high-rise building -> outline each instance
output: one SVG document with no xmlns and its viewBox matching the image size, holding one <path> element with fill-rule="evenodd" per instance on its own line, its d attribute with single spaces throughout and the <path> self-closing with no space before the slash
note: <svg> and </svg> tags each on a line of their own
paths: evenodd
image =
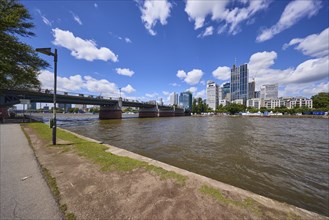
<svg viewBox="0 0 329 220">
<path fill-rule="evenodd" d="M 223 87 L 218 86 L 218 100 L 223 100 L 224 99 L 223 92 Z"/>
<path fill-rule="evenodd" d="M 231 93 L 230 92 L 230 83 L 225 83 L 223 86 L 223 99 L 225 99 L 229 101 L 230 101 L 230 97 L 228 100 L 227 94 Z"/>
<path fill-rule="evenodd" d="M 261 98 L 266 99 L 277 99 L 278 97 L 278 84 L 265 84 L 267 85 L 262 85 L 261 88 Z"/>
<path fill-rule="evenodd" d="M 218 85 L 214 82 L 209 80 L 208 82 L 207 80 L 207 86 L 206 90 L 207 98 L 207 103 L 209 107 L 210 108 L 214 110 L 215 110 L 218 105 Z"/>
<path fill-rule="evenodd" d="M 256 98 L 255 97 L 255 82 L 253 79 L 253 81 L 248 83 L 248 99 Z"/>
<path fill-rule="evenodd" d="M 178 94 L 174 92 L 174 94 L 173 92 L 170 96 L 170 105 L 178 105 Z"/>
<path fill-rule="evenodd" d="M 231 101 L 233 101 L 237 99 L 243 99 L 244 104 L 248 98 L 248 80 L 249 76 L 247 64 L 244 64 L 239 67 L 238 67 L 234 65 L 233 66 L 231 70 L 231 85 L 230 83 L 231 89 Z"/>
<path fill-rule="evenodd" d="M 188 91 L 184 92 L 181 92 L 179 98 L 179 105 L 183 107 L 186 110 L 190 110 L 191 112 L 192 108 L 192 93 Z"/>
</svg>

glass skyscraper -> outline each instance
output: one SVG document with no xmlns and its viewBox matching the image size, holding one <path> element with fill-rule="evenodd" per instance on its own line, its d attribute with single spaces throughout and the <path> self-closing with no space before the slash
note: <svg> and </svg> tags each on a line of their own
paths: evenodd
<svg viewBox="0 0 329 220">
<path fill-rule="evenodd" d="M 233 101 L 239 99 L 243 99 L 244 103 L 246 103 L 246 101 L 248 98 L 248 79 L 249 77 L 247 64 L 244 64 L 239 67 L 238 67 L 234 65 L 233 66 L 231 70 L 231 101 Z"/>
<path fill-rule="evenodd" d="M 181 92 L 179 98 L 179 105 L 183 107 L 186 111 L 187 110 L 191 111 L 192 109 L 192 93 L 188 91 L 186 92 Z"/>
</svg>

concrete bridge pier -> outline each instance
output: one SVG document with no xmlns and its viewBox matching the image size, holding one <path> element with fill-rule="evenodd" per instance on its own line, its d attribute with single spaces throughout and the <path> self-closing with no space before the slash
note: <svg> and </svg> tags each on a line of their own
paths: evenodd
<svg viewBox="0 0 329 220">
<path fill-rule="evenodd" d="M 185 116 L 185 110 L 183 108 L 179 108 L 175 107 L 174 110 L 175 117 L 181 116 Z"/>
<path fill-rule="evenodd" d="M 100 107 L 99 118 L 100 120 L 117 119 L 121 119 L 122 117 L 122 112 L 120 104 L 120 101 L 118 104 L 114 105 L 101 105 Z"/>
<path fill-rule="evenodd" d="M 140 108 L 139 111 L 139 118 L 147 118 L 158 117 L 158 107 L 156 106 L 152 108 Z"/>
<path fill-rule="evenodd" d="M 175 110 L 173 109 L 159 109 L 159 117 L 174 117 L 175 115 Z"/>
</svg>

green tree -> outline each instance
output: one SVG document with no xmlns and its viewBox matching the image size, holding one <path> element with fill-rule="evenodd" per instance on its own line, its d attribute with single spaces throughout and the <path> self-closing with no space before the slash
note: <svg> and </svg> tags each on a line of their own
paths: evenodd
<svg viewBox="0 0 329 220">
<path fill-rule="evenodd" d="M 193 114 L 197 113 L 197 101 L 194 97 L 192 104 L 192 112 Z"/>
<path fill-rule="evenodd" d="M 315 95 L 310 98 L 313 100 L 313 107 L 316 108 L 327 108 L 325 109 L 329 110 L 329 92 L 322 92 Z"/>
<path fill-rule="evenodd" d="M 245 110 L 245 106 L 240 104 L 232 103 L 230 103 L 230 104 L 226 106 L 226 111 L 231 114 L 233 115 L 237 113 L 242 112 Z"/>
<path fill-rule="evenodd" d="M 32 47 L 24 43 L 20 42 L 18 37 L 30 37 L 34 36 L 34 33 L 30 31 L 35 25 L 31 22 L 31 16 L 26 8 L 15 0 L 0 0 L 0 40 L 1 44 L 0 51 L 0 88 L 22 89 L 33 88 L 40 88 L 40 82 L 37 77 L 40 69 L 46 68 L 49 64 L 45 61 L 39 58 L 37 54 Z"/>
</svg>

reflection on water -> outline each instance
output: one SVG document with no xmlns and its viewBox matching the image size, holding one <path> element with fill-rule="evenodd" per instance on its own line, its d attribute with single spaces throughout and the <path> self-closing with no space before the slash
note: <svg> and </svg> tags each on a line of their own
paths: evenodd
<svg viewBox="0 0 329 220">
<path fill-rule="evenodd" d="M 174 165 L 247 190 L 329 216 L 328 210 L 329 204 L 329 141 L 328 137 L 329 131 L 328 120 L 323 119 L 291 118 L 266 118 L 232 117 L 179 117 L 175 118 L 166 118 L 115 120 L 101 121 L 97 120 L 73 121 L 61 123 L 61 126 L 78 133 L 104 142 L 122 148 Z"/>
</svg>

